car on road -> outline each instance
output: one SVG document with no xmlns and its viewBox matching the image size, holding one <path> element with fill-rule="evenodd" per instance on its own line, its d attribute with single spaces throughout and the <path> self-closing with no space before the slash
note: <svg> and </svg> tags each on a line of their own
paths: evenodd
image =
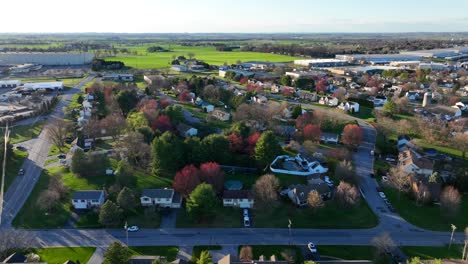
<svg viewBox="0 0 468 264">
<path fill-rule="evenodd" d="M 249 212 L 248 209 L 244 208 L 243 211 L 243 215 L 244 217 L 248 217 L 249 216 Z"/>
<path fill-rule="evenodd" d="M 387 156 L 385 159 L 386 161 L 391 162 L 396 162 L 396 157 L 392 156 Z"/>
<path fill-rule="evenodd" d="M 250 218 L 248 216 L 244 216 L 244 227 L 250 227 Z"/>
<path fill-rule="evenodd" d="M 67 162 L 67 160 L 65 159 L 59 159 L 59 163 L 63 165 L 65 165 Z"/>
<path fill-rule="evenodd" d="M 16 149 L 20 151 L 27 151 L 27 148 L 23 146 L 16 146 Z"/>
<path fill-rule="evenodd" d="M 135 232 L 139 230 L 139 227 L 137 226 L 131 226 L 127 228 L 127 231 L 130 232 Z"/>
<path fill-rule="evenodd" d="M 65 159 L 66 157 L 66 155 L 62 153 L 63 154 L 59 154 L 57 157 L 60 159 Z"/>
<path fill-rule="evenodd" d="M 316 254 L 317 252 L 317 248 L 314 243 L 310 242 L 309 242 L 307 246 L 309 250 L 311 253 Z"/>
<path fill-rule="evenodd" d="M 386 199 L 386 196 L 384 192 L 378 192 L 379 196 L 383 199 Z"/>
<path fill-rule="evenodd" d="M 24 175 L 25 171 L 25 170 L 21 168 L 18 173 L 19 177 L 20 176 Z"/>
</svg>

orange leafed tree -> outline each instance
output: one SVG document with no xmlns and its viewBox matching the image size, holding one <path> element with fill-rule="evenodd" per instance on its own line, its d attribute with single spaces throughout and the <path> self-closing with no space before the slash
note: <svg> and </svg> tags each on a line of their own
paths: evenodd
<svg viewBox="0 0 468 264">
<path fill-rule="evenodd" d="M 349 145 L 356 147 L 362 142 L 363 132 L 361 127 L 356 124 L 349 124 L 345 126 L 343 131 L 342 140 L 344 144 Z"/>
</svg>

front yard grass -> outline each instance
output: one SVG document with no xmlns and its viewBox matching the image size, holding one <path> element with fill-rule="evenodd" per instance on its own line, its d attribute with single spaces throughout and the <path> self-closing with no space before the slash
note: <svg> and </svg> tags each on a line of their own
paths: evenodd
<svg viewBox="0 0 468 264">
<path fill-rule="evenodd" d="M 462 245 L 453 244 L 449 250 L 448 246 L 439 247 L 407 246 L 401 247 L 402 251 L 406 254 L 408 258 L 416 257 L 420 257 L 422 259 L 461 259 L 462 255 L 463 247 Z"/>
<path fill-rule="evenodd" d="M 439 231 L 451 231 L 451 223 L 458 227 L 464 227 L 467 225 L 468 213 L 468 195 L 464 195 L 462 198 L 462 202 L 457 214 L 452 217 L 447 216 L 438 205 L 418 205 L 415 200 L 411 199 L 408 195 L 402 193 L 399 199 L 397 190 L 390 188 L 385 188 L 385 194 L 400 215 L 409 222 L 424 229 Z"/>
<path fill-rule="evenodd" d="M 434 149 L 441 153 L 446 154 L 450 156 L 462 159 L 463 158 L 462 153 L 462 151 L 460 150 L 449 147 L 444 146 L 440 146 L 429 143 L 424 140 L 418 139 L 414 139 L 417 145 L 424 149 Z M 468 160 L 468 157 L 465 157 L 466 160 Z"/>
<path fill-rule="evenodd" d="M 350 113 L 351 116 L 362 119 L 368 122 L 375 122 L 376 119 L 373 112 L 374 109 L 368 107 L 360 106 L 359 111 L 358 113 Z"/>
<path fill-rule="evenodd" d="M 317 246 L 321 259 L 328 259 L 327 257 L 343 259 L 344 260 L 373 260 L 376 255 L 376 249 L 371 246 L 354 246 L 344 245 L 340 246 L 336 245 L 330 246 L 321 246 Z"/>
<path fill-rule="evenodd" d="M 160 256 L 164 256 L 166 257 L 168 261 L 174 261 L 176 258 L 179 250 L 178 246 L 135 246 L 129 248 L 132 255 L 147 255 Z"/>
<path fill-rule="evenodd" d="M 9 159 L 6 165 L 5 180 L 5 192 L 7 191 L 9 186 L 13 183 L 14 179 L 17 177 L 19 170 L 24 162 L 28 154 L 26 151 L 13 150 L 13 154 L 10 160 Z"/>
<path fill-rule="evenodd" d="M 36 122 L 36 123 L 28 125 L 21 126 L 17 126 L 10 128 L 11 132 L 10 133 L 10 144 L 14 144 L 26 141 L 35 138 L 40 134 L 42 130 L 44 125 L 43 122 Z M 3 130 L 2 128 L 2 132 L 3 134 Z"/>
<path fill-rule="evenodd" d="M 65 154 L 69 152 L 71 146 L 70 145 L 70 144 L 65 143 L 64 148 L 63 146 L 61 152 L 58 147 L 54 144 L 52 146 L 48 154 L 48 156 L 54 156 L 63 153 Z"/>
<path fill-rule="evenodd" d="M 95 247 L 58 247 L 56 248 L 39 248 L 33 249 L 34 253 L 39 255 L 41 262 L 45 262 L 51 264 L 61 264 L 68 260 L 70 260 L 76 263 L 87 263 L 95 251 Z"/>
<path fill-rule="evenodd" d="M 224 207 L 219 204 L 215 211 L 216 213 L 214 217 L 210 221 L 200 222 L 195 222 L 186 212 L 184 208 L 179 209 L 178 211 L 176 227 L 179 228 L 233 228 L 237 228 L 242 227 L 242 216 L 240 208 Z"/>
</svg>

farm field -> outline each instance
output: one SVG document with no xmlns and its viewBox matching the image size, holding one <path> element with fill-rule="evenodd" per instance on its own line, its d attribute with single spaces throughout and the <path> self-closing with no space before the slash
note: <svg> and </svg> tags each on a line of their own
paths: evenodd
<svg viewBox="0 0 468 264">
<path fill-rule="evenodd" d="M 166 68 L 171 66 L 170 63 L 173 56 L 183 56 L 187 57 L 187 53 L 193 53 L 196 59 L 202 60 L 209 64 L 222 65 L 225 63 L 232 64 L 238 61 L 246 62 L 247 61 L 259 61 L 282 62 L 289 62 L 300 58 L 291 56 L 254 52 L 239 52 L 241 51 L 223 52 L 218 51 L 213 47 L 196 47 L 174 46 L 170 46 L 171 52 L 162 52 L 148 53 L 146 50 L 149 45 L 134 47 L 126 47 L 122 46 L 116 48 L 127 48 L 131 51 L 136 51 L 139 55 L 127 55 L 105 58 L 106 60 L 115 61 L 122 61 L 127 66 L 139 69 L 152 68 Z M 160 45 L 165 48 L 169 48 L 169 45 Z"/>
</svg>

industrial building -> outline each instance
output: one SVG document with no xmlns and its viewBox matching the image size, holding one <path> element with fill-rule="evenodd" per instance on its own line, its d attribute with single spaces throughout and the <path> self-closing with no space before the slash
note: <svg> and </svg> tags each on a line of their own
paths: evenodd
<svg viewBox="0 0 468 264">
<path fill-rule="evenodd" d="M 421 61 L 422 56 L 416 55 L 394 54 L 352 54 L 348 55 L 336 55 L 335 58 L 339 60 L 344 60 L 350 62 L 360 63 L 383 64 L 387 64 L 396 61 Z"/>
<path fill-rule="evenodd" d="M 37 83 L 25 83 L 23 86 L 24 89 L 27 90 L 63 90 L 64 86 L 63 82 L 41 82 Z"/>
<path fill-rule="evenodd" d="M 309 67 L 333 67 L 344 66 L 348 65 L 348 61 L 344 60 L 336 59 L 312 59 L 308 60 L 295 60 L 293 64 L 298 65 Z"/>
<path fill-rule="evenodd" d="M 417 56 L 431 58 L 440 58 L 449 59 L 463 57 L 468 57 L 468 46 L 451 48 L 441 49 L 422 50 L 412 51 L 408 51 L 400 52 L 400 54 L 404 55 Z"/>
<path fill-rule="evenodd" d="M 432 63 L 422 63 L 419 65 L 419 69 L 429 69 L 435 71 L 442 71 L 449 70 L 449 66 L 445 64 L 441 63 L 436 63 L 430 62 Z"/>
<path fill-rule="evenodd" d="M 13 67 L 9 68 L 10 73 L 13 74 L 22 73 L 26 73 L 32 71 L 36 71 L 42 68 L 42 65 L 26 64 L 21 64 Z"/>
<path fill-rule="evenodd" d="M 0 52 L 0 65 L 9 65 L 28 64 L 51 65 L 61 66 L 70 65 L 81 65 L 90 64 L 94 57 L 94 53 L 88 52 L 73 53 L 71 52 Z"/>
<path fill-rule="evenodd" d="M 303 78 L 320 77 L 326 76 L 327 74 L 326 72 L 318 71 L 294 71 L 292 72 L 285 72 L 285 75 L 289 76 L 293 79 Z"/>
<path fill-rule="evenodd" d="M 21 85 L 21 81 L 19 80 L 0 80 L 0 88 L 15 88 Z"/>
<path fill-rule="evenodd" d="M 115 74 L 107 74 L 102 77 L 102 80 L 105 81 L 126 82 L 132 82 L 134 81 L 134 77 L 133 74 L 117 74 L 113 73 Z"/>
</svg>

